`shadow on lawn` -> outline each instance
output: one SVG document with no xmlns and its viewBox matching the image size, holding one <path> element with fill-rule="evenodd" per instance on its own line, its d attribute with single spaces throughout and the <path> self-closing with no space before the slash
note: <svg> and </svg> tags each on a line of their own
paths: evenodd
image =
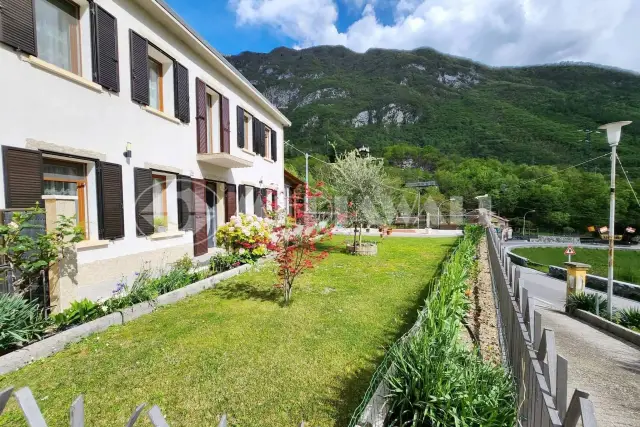
<svg viewBox="0 0 640 427">
<path fill-rule="evenodd" d="M 249 299 L 270 302 L 275 302 L 280 303 L 282 298 L 282 292 L 278 289 L 271 287 L 272 288 L 258 287 L 254 283 L 247 281 L 242 281 L 225 284 L 225 286 L 216 289 L 216 295 L 225 299 Z"/>
<path fill-rule="evenodd" d="M 419 296 L 413 305 L 402 318 L 401 327 L 388 329 L 384 340 L 385 344 L 385 352 L 380 356 L 368 359 L 369 367 L 360 370 L 347 377 L 342 377 L 337 380 L 343 384 L 339 390 L 339 396 L 334 400 L 329 400 L 327 403 L 336 408 L 336 425 L 343 426 L 348 425 L 354 412 L 362 400 L 376 370 L 384 358 L 390 346 L 401 338 L 413 325 L 417 321 L 418 313 L 424 306 L 424 302 L 431 292 L 442 272 L 445 263 L 450 257 L 454 249 L 453 246 L 438 264 L 432 276 L 425 281 L 423 288 Z"/>
</svg>

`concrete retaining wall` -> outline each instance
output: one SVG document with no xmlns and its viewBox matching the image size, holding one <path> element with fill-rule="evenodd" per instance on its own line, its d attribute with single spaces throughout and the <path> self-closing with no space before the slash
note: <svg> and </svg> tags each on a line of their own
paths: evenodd
<svg viewBox="0 0 640 427">
<path fill-rule="evenodd" d="M 62 350 L 68 345 L 95 333 L 103 331 L 113 325 L 122 325 L 154 311 L 160 306 L 173 304 L 187 297 L 215 287 L 217 283 L 252 269 L 252 265 L 245 264 L 160 296 L 156 300 L 137 304 L 122 310 L 58 333 L 54 335 L 0 357 L 0 375 L 15 371 L 32 362 L 52 355 Z M 268 259 L 262 258 L 256 265 L 263 264 Z"/>
<path fill-rule="evenodd" d="M 541 243 L 554 243 L 579 244 L 580 242 L 580 237 L 558 236 L 540 236 L 534 239 L 530 239 L 530 242 Z"/>
<path fill-rule="evenodd" d="M 640 302 L 640 286 L 631 283 L 613 280 L 613 291 L 614 295 L 634 300 Z M 603 292 L 607 292 L 608 280 L 607 278 L 587 274 L 587 279 L 586 286 L 591 289 L 597 290 Z M 565 268 L 554 266 L 549 266 L 549 275 L 557 279 L 566 280 L 567 273 Z"/>
</svg>

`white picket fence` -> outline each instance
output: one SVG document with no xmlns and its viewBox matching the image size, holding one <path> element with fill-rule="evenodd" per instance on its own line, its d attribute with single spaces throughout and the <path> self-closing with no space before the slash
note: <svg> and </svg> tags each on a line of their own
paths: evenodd
<svg viewBox="0 0 640 427">
<path fill-rule="evenodd" d="M 518 418 L 520 427 L 576 427 L 581 420 L 584 427 L 596 427 L 595 410 L 587 392 L 576 389 L 568 403 L 568 361 L 557 352 L 553 329 L 542 328 L 542 314 L 536 310 L 535 299 L 530 297 L 520 278 L 520 267 L 512 264 L 495 230 L 489 226 L 487 233 L 491 268 L 496 292 L 506 360 L 511 369 L 517 387 L 519 408 Z"/>
<path fill-rule="evenodd" d="M 0 417 L 12 395 L 14 396 L 29 427 L 47 427 L 47 424 L 30 389 L 27 387 L 22 388 L 14 392 L 14 388 L 10 387 L 0 392 Z M 85 418 L 84 397 L 81 395 L 75 399 L 70 408 L 70 427 L 85 427 Z M 151 423 L 155 427 L 170 427 L 157 405 L 154 405 L 146 414 Z M 136 422 L 143 413 L 147 405 L 144 403 L 138 406 L 134 411 L 127 422 L 126 427 L 133 427 Z M 227 427 L 227 416 L 223 414 L 217 427 Z M 299 427 L 305 427 L 304 421 L 299 424 Z"/>
</svg>

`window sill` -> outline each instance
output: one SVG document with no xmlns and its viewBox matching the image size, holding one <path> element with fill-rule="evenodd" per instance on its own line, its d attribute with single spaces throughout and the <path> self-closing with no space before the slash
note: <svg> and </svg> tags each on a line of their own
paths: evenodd
<svg viewBox="0 0 640 427">
<path fill-rule="evenodd" d="M 100 85 L 71 72 L 43 60 L 33 56 L 27 56 L 22 59 L 35 67 L 44 70 L 90 89 L 101 94 L 104 91 L 101 85 Z"/>
<path fill-rule="evenodd" d="M 150 240 L 160 240 L 172 238 L 179 237 L 183 236 L 186 233 L 183 231 L 169 231 L 165 232 L 155 233 L 148 236 L 146 237 Z"/>
<path fill-rule="evenodd" d="M 263 159 L 268 162 L 273 163 L 275 163 L 273 160 L 265 157 Z"/>
<path fill-rule="evenodd" d="M 109 244 L 109 240 L 84 240 L 77 243 L 76 244 L 76 249 L 79 251 L 102 248 L 107 247 Z"/>
<path fill-rule="evenodd" d="M 78 200 L 78 196 L 58 195 L 44 195 L 40 197 L 44 200 Z"/>
<path fill-rule="evenodd" d="M 162 118 L 176 124 L 180 124 L 181 123 L 179 119 L 175 118 L 164 112 L 149 106 L 142 106 L 142 109 L 152 114 Z"/>
<path fill-rule="evenodd" d="M 248 154 L 252 156 L 256 156 L 257 155 L 253 152 L 244 148 L 240 149 L 246 154 Z"/>
</svg>

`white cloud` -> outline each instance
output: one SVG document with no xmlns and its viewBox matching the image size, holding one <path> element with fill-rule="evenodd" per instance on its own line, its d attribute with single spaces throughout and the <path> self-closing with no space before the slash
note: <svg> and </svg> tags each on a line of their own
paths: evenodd
<svg viewBox="0 0 640 427">
<path fill-rule="evenodd" d="M 383 25 L 376 15 L 375 2 L 360 0 L 341 0 L 361 7 L 361 15 L 342 33 L 336 27 L 339 9 L 335 0 L 230 0 L 230 6 L 236 11 L 238 25 L 264 25 L 272 27 L 296 42 L 296 48 L 325 44 L 340 44 L 359 52 L 375 47 L 409 49 L 426 46 L 451 54 L 467 57 L 493 65 L 519 65 L 545 63 L 568 60 L 600 63 L 640 71 L 640 50 L 637 45 L 637 28 L 640 24 L 640 0 L 466 0 L 399 0 L 392 9 L 393 24 Z"/>
</svg>

